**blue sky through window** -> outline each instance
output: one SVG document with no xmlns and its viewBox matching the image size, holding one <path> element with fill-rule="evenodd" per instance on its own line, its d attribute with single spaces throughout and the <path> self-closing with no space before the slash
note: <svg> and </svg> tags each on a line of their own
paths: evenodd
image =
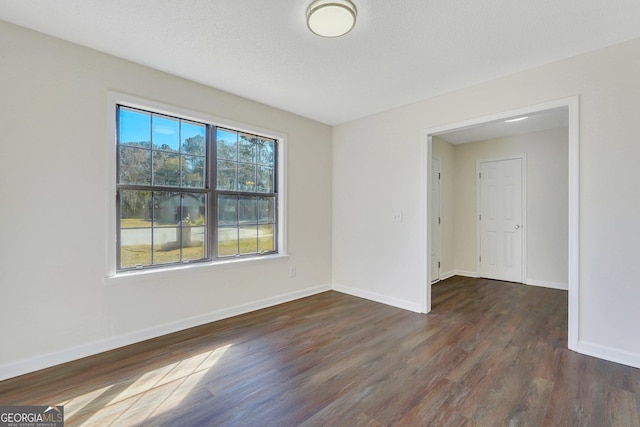
<svg viewBox="0 0 640 427">
<path fill-rule="evenodd" d="M 150 123 L 151 119 L 150 114 L 135 111 L 123 108 L 119 108 L 119 138 L 121 143 L 142 142 L 150 142 L 151 138 L 150 131 Z"/>
<path fill-rule="evenodd" d="M 153 143 L 155 148 L 168 147 L 166 148 L 177 152 L 180 147 L 180 136 L 183 141 L 188 138 L 192 138 L 200 135 L 204 141 L 205 133 L 205 125 L 182 121 L 162 116 L 154 115 L 121 107 L 119 110 L 119 135 L 120 143 L 149 143 L 152 139 L 153 133 Z M 153 121 L 153 128 L 151 125 Z"/>
</svg>

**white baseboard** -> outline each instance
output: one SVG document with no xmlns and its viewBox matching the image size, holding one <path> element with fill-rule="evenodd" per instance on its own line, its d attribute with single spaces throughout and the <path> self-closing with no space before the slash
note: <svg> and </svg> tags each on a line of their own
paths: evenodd
<svg viewBox="0 0 640 427">
<path fill-rule="evenodd" d="M 525 284 L 533 286 L 543 287 L 562 290 L 568 290 L 568 284 L 556 282 L 546 281 L 535 279 L 527 278 L 525 280 Z M 479 277 L 476 272 L 457 270 L 453 270 L 441 274 L 439 280 L 444 280 L 454 276 L 459 276 L 466 277 L 475 278 Z"/>
<path fill-rule="evenodd" d="M 473 278 L 477 278 L 478 276 L 476 272 L 471 272 L 459 270 L 451 270 L 451 271 L 440 274 L 440 278 L 437 280 L 440 281 L 445 280 L 454 276 L 460 276 Z M 434 283 L 438 281 L 435 281 L 431 283 Z"/>
<path fill-rule="evenodd" d="M 0 365 L 0 381 L 100 353 L 168 334 L 250 312 L 324 292 L 332 289 L 331 285 L 321 285 L 244 304 L 211 312 L 205 314 L 134 332 L 81 345 L 35 357 L 29 359 L 21 360 Z"/>
<path fill-rule="evenodd" d="M 451 271 L 443 273 L 440 274 L 440 276 L 439 280 L 445 280 L 456 275 L 455 271 Z"/>
<path fill-rule="evenodd" d="M 576 351 L 580 353 L 613 362 L 636 368 L 640 368 L 640 354 L 618 349 L 584 341 L 578 341 Z"/>
<path fill-rule="evenodd" d="M 432 282 L 430 283 L 436 283 L 442 280 L 446 280 L 453 276 L 472 277 L 478 277 L 478 275 L 474 272 L 470 271 L 454 270 L 450 270 L 452 271 L 448 271 L 445 273 L 441 273 L 439 279 Z"/>
<path fill-rule="evenodd" d="M 410 311 L 418 313 L 422 313 L 422 308 L 419 304 L 404 300 L 360 289 L 334 284 L 332 289 L 339 292 L 373 301 Z"/>
<path fill-rule="evenodd" d="M 453 275 L 456 275 L 466 277 L 475 278 L 479 277 L 477 273 L 477 272 L 464 271 L 460 270 L 453 270 Z"/>
<path fill-rule="evenodd" d="M 525 284 L 528 285 L 555 289 L 564 290 L 568 290 L 568 284 L 566 283 L 553 282 L 527 278 L 525 280 Z"/>
</svg>

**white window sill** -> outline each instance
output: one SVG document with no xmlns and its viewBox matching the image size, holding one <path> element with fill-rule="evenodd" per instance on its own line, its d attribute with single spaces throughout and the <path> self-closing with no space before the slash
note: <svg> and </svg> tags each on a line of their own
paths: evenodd
<svg viewBox="0 0 640 427">
<path fill-rule="evenodd" d="M 176 265 L 169 266 L 165 268 L 154 268 L 143 270 L 136 270 L 119 273 L 105 277 L 105 284 L 112 285 L 130 283 L 159 279 L 167 277 L 173 278 L 192 274 L 229 268 L 242 268 L 248 265 L 285 261 L 289 259 L 289 255 L 285 254 L 275 254 L 257 257 L 235 258 L 226 260 L 211 262 L 202 262 L 190 264 Z"/>
</svg>

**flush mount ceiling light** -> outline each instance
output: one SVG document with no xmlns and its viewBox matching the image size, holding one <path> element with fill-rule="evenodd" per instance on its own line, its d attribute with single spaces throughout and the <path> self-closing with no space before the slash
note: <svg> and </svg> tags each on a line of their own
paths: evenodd
<svg viewBox="0 0 640 427">
<path fill-rule="evenodd" d="M 350 0 L 315 0 L 309 7 L 307 11 L 307 23 L 310 30 L 315 34 L 324 37 L 338 37 L 347 33 L 354 27 L 356 20 L 356 7 Z"/>
</svg>

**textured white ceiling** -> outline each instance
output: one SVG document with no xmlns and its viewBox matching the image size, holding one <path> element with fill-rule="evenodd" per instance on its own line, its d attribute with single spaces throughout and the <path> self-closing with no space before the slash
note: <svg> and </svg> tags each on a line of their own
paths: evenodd
<svg viewBox="0 0 640 427">
<path fill-rule="evenodd" d="M 306 27 L 305 12 L 311 0 L 1 0 L 0 19 L 99 50 L 332 125 L 341 123 L 498 77 L 631 39 L 640 37 L 640 0 L 354 0 L 358 10 L 358 21 L 353 31 L 341 38 L 327 39 L 313 35 Z"/>
<path fill-rule="evenodd" d="M 552 129 L 568 128 L 568 109 L 563 107 L 512 117 L 515 118 L 527 116 L 527 119 L 515 122 L 506 122 L 505 119 L 483 123 L 481 124 L 440 134 L 437 136 L 454 145 L 507 137 Z"/>
</svg>

